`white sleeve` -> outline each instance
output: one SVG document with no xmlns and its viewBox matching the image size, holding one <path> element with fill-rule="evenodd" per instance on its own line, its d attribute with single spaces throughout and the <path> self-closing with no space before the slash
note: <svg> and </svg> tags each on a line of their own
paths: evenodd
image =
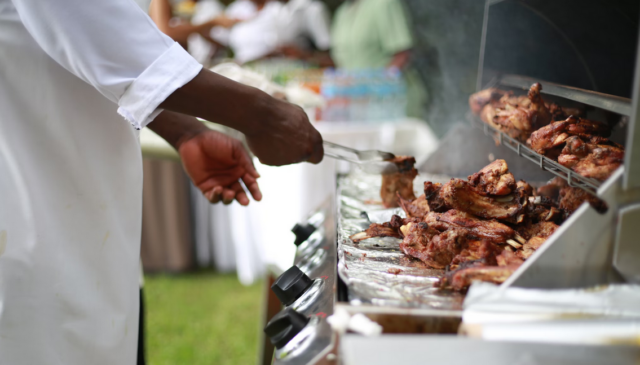
<svg viewBox="0 0 640 365">
<path fill-rule="evenodd" d="M 305 13 L 306 22 L 309 33 L 318 49 L 324 51 L 329 50 L 331 46 L 330 25 L 330 16 L 328 10 L 324 4 L 318 1 L 315 1 L 310 4 Z"/>
<path fill-rule="evenodd" d="M 118 112 L 137 128 L 143 127 L 162 111 L 157 108 L 169 95 L 195 77 L 203 67 L 176 43 L 159 31 L 152 21 L 133 0 L 12 0 L 25 27 L 42 49 L 60 65 L 95 88 L 108 99 L 118 104 Z"/>
</svg>

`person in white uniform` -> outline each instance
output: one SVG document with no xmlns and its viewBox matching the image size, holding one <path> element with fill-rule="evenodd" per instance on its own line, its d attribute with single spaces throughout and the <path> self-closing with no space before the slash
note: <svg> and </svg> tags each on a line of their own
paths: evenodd
<svg viewBox="0 0 640 365">
<path fill-rule="evenodd" d="M 249 146 L 262 163 L 280 165 L 306 161 L 317 163 L 323 158 L 322 138 L 310 124 L 302 109 L 203 69 L 177 44 L 160 32 L 150 19 L 132 0 L 89 1 L 85 0 L 0 0 L 0 364 L 23 365 L 56 364 L 72 365 L 135 364 L 138 326 L 138 288 L 142 187 L 141 154 L 136 130 L 148 126 L 179 150 L 186 172 L 211 202 L 250 204 L 244 185 L 256 201 L 261 199 L 256 170 L 239 142 L 207 129 L 190 114 L 238 129 L 246 135 Z"/>
<path fill-rule="evenodd" d="M 262 4 L 262 8 L 257 7 L 256 15 L 236 25 L 229 30 L 229 46 L 234 50 L 236 62 L 243 63 L 254 61 L 267 56 L 282 55 L 292 58 L 316 61 L 318 57 L 315 50 L 324 51 L 327 55 L 330 47 L 330 24 L 329 13 L 325 5 L 319 1 L 309 0 L 273 1 L 253 0 L 257 3 Z M 322 66 L 331 66 L 331 63 L 322 62 Z"/>
</svg>

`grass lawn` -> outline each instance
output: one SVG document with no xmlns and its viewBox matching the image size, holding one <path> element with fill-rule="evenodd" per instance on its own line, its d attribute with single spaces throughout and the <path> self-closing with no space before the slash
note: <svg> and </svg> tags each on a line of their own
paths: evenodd
<svg viewBox="0 0 640 365">
<path fill-rule="evenodd" d="M 256 284 L 250 287 L 242 286 L 238 281 L 235 274 L 220 274 L 210 271 L 197 273 L 176 275 L 154 275 L 145 277 L 147 356 L 147 365 L 169 365 L 254 364 L 257 360 L 259 325 L 262 297 L 262 284 Z"/>
</svg>

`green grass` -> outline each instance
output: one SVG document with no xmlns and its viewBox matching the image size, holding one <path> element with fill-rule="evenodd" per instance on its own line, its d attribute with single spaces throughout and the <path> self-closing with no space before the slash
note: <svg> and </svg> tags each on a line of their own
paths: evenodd
<svg viewBox="0 0 640 365">
<path fill-rule="evenodd" d="M 259 326 L 262 298 L 262 285 L 258 284 L 248 287 L 243 286 L 238 282 L 235 274 L 219 274 L 212 272 L 177 275 L 155 275 L 145 277 L 147 365 L 169 365 L 254 364 L 257 359 Z"/>
</svg>

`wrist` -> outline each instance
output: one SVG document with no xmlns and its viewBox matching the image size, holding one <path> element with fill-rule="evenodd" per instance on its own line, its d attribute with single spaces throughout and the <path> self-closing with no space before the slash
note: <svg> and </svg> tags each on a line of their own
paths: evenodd
<svg viewBox="0 0 640 365">
<path fill-rule="evenodd" d="M 247 109 L 247 113 L 244 117 L 249 122 L 239 130 L 247 136 L 258 135 L 270 127 L 272 121 L 277 120 L 277 112 L 278 104 L 282 102 L 274 98 L 261 90 L 255 89 L 255 92 L 248 98 L 250 107 Z"/>
<path fill-rule="evenodd" d="M 180 147 L 187 141 L 201 134 L 210 130 L 206 125 L 195 118 L 195 122 L 191 123 L 182 130 L 182 132 L 175 142 L 175 147 L 177 151 L 180 151 Z"/>
</svg>

